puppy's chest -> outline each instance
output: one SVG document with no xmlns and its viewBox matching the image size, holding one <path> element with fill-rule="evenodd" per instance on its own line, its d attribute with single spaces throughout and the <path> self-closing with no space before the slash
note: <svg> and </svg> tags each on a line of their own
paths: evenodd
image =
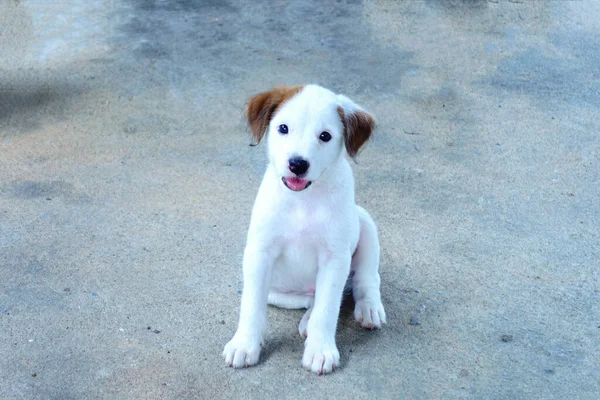
<svg viewBox="0 0 600 400">
<path fill-rule="evenodd" d="M 331 225 L 331 213 L 323 207 L 293 207 L 283 213 L 279 227 L 282 232 L 282 236 L 289 241 L 300 243 L 304 242 L 308 243 L 321 238 L 327 234 L 327 230 Z"/>
</svg>

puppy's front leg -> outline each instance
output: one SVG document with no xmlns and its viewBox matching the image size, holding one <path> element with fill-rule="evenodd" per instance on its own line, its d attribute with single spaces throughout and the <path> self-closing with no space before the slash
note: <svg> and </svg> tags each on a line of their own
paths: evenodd
<svg viewBox="0 0 600 400">
<path fill-rule="evenodd" d="M 307 338 L 305 342 L 305 349 L 302 361 L 304 367 L 319 375 L 331 372 L 339 363 L 339 352 L 334 341 L 344 285 L 350 269 L 351 256 L 342 252 L 319 254 L 319 268 L 316 281 L 315 300 L 307 327 Z"/>
<path fill-rule="evenodd" d="M 249 243 L 246 247 L 244 255 L 243 270 L 244 287 L 242 295 L 238 328 L 234 336 L 227 344 L 224 349 L 223 356 L 228 366 L 236 368 L 245 367 L 256 364 L 259 358 L 264 331 L 266 327 L 267 317 L 267 303 L 268 289 L 270 282 L 273 262 L 274 258 L 272 252 L 257 245 Z"/>
</svg>

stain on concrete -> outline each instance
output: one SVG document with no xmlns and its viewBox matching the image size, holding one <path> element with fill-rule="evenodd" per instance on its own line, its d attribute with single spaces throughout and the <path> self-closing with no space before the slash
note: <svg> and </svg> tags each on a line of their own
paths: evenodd
<svg viewBox="0 0 600 400">
<path fill-rule="evenodd" d="M 232 28 L 230 23 L 226 24 L 222 21 L 220 16 L 236 13 L 237 9 L 224 1 L 190 1 L 184 0 L 169 2 L 146 0 L 131 0 L 134 16 L 120 28 L 126 34 L 124 38 L 127 43 L 133 47 L 135 52 L 144 57 L 152 59 L 169 58 L 174 52 L 187 54 L 190 50 L 207 47 L 234 39 L 236 31 Z"/>
<path fill-rule="evenodd" d="M 46 80 L 48 73 L 46 72 L 38 75 L 46 75 L 44 78 L 36 77 L 27 78 L 26 74 L 8 74 L 0 82 L 0 137 L 5 137 L 16 134 L 26 133 L 39 128 L 47 119 L 59 120 L 64 118 L 73 100 L 84 92 L 81 87 L 65 82 L 58 82 L 56 77 Z M 26 80 L 27 84 L 19 83 L 11 83 L 12 79 L 22 82 Z M 65 72 L 61 71 L 60 76 Z"/>
<path fill-rule="evenodd" d="M 73 188 L 71 184 L 62 181 L 44 182 L 22 181 L 24 182 L 16 182 L 11 184 L 13 195 L 14 197 L 24 199 L 30 199 L 42 197 L 51 198 L 57 196 L 71 195 L 73 191 Z"/>
<path fill-rule="evenodd" d="M 475 13 L 480 12 L 486 9 L 489 4 L 489 0 L 426 0 L 426 4 L 431 7 L 435 9 L 439 9 L 449 13 L 458 15 L 468 13 Z"/>
<path fill-rule="evenodd" d="M 54 91 L 48 87 L 22 88 L 7 87 L 3 88 L 0 88 L 0 120 L 8 118 L 18 113 L 25 113 L 30 110 L 38 110 L 48 103 L 54 100 L 58 97 Z"/>
<path fill-rule="evenodd" d="M 16 127 L 20 132 L 26 132 L 38 128 L 39 124 L 38 120 L 41 113 L 53 103 L 63 101 L 64 97 L 61 93 L 49 86 L 24 87 L 20 86 L 0 86 L 0 137 L 8 135 L 11 130 Z"/>
<path fill-rule="evenodd" d="M 316 82 L 349 94 L 380 92 L 395 92 L 400 89 L 402 77 L 408 70 L 416 68 L 411 62 L 412 54 L 390 43 L 381 43 L 373 38 L 364 17 L 365 5 L 360 2 L 243 2 L 234 6 L 225 2 L 179 2 L 169 5 L 162 2 L 146 1 L 132 1 L 132 14 L 120 27 L 120 33 L 111 38 L 115 48 L 130 51 L 132 56 L 118 57 L 132 68 L 119 68 L 119 72 L 127 74 L 137 70 L 136 65 L 151 63 L 152 68 L 143 73 L 157 76 L 154 80 L 159 86 L 175 86 L 183 90 L 200 84 L 217 83 L 225 87 L 233 86 L 246 75 L 240 72 L 250 65 L 261 70 L 270 64 L 277 74 L 288 72 L 293 76 L 299 62 L 308 63 L 312 69 L 297 76 L 298 81 L 281 81 L 277 83 L 297 83 Z M 194 69 L 197 82 L 179 78 Z M 140 78 L 132 76 L 133 82 Z M 128 86 L 126 78 L 123 85 Z"/>
<path fill-rule="evenodd" d="M 155 11 L 159 10 L 164 11 L 195 12 L 205 11 L 209 9 L 221 9 L 229 12 L 234 11 L 234 8 L 229 1 L 223 0 L 174 0 L 170 1 L 154 0 L 130 0 L 131 3 L 138 9 L 146 11 Z"/>
<path fill-rule="evenodd" d="M 561 104 L 565 102 L 596 107 L 600 105 L 600 74 L 596 66 L 600 65 L 600 35 L 580 33 L 576 35 L 567 33 L 559 33 L 551 36 L 551 42 L 562 52 L 561 56 L 550 55 L 540 48 L 536 47 L 531 47 L 513 57 L 505 58 L 499 63 L 496 73 L 488 80 L 492 85 L 500 89 L 532 96 L 545 103 Z"/>
<path fill-rule="evenodd" d="M 51 181 L 47 182 L 29 181 L 21 181 L 19 182 L 13 182 L 9 184 L 0 185 L 0 195 L 8 195 L 16 199 L 31 200 L 41 198 L 49 202 L 60 199 L 81 202 L 86 202 L 90 201 L 90 197 L 76 189 L 72 184 L 64 181 Z"/>
</svg>

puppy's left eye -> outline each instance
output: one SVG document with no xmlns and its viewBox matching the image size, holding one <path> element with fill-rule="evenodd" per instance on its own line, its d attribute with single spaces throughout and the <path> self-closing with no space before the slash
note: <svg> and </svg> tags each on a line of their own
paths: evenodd
<svg viewBox="0 0 600 400">
<path fill-rule="evenodd" d="M 330 133 L 325 131 L 320 134 L 319 139 L 324 142 L 327 142 L 331 140 L 331 138 L 332 138 Z"/>
<path fill-rule="evenodd" d="M 283 135 L 289 134 L 288 133 L 288 126 L 284 124 L 280 124 L 278 128 L 278 132 Z"/>
</svg>

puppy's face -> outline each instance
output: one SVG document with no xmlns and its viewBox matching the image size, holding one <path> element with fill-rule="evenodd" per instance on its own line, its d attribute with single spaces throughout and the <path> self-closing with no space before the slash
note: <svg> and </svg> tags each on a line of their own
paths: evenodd
<svg viewBox="0 0 600 400">
<path fill-rule="evenodd" d="M 303 191 L 320 178 L 324 172 L 342 156 L 345 150 L 353 157 L 370 135 L 374 127 L 373 117 L 349 99 L 316 85 L 309 85 L 302 87 L 280 87 L 256 96 L 250 100 L 248 108 L 248 119 L 257 143 L 268 133 L 269 160 L 280 177 L 283 185 L 293 191 Z"/>
</svg>

